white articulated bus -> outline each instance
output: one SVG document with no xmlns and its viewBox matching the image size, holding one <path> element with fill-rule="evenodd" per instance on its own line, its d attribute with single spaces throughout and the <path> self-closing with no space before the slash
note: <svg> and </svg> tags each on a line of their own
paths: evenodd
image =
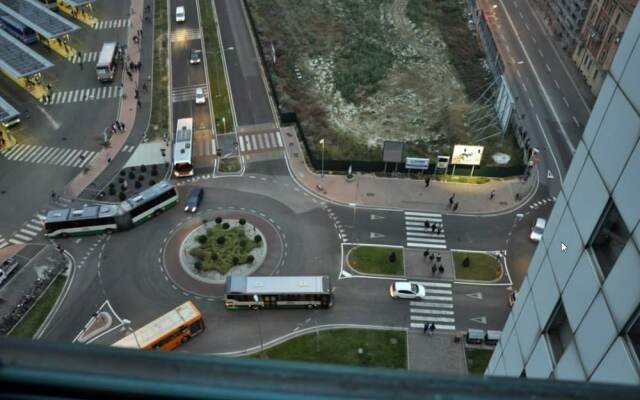
<svg viewBox="0 0 640 400">
<path fill-rule="evenodd" d="M 333 303 L 333 295 L 329 276 L 247 276 L 231 275 L 226 278 L 224 299 L 226 308 L 231 310 L 240 309 L 285 308 L 330 308 Z"/>
<path fill-rule="evenodd" d="M 180 119 L 178 118 L 174 143 L 173 164 L 174 175 L 177 177 L 185 177 L 192 176 L 194 173 L 192 162 L 193 126 L 193 118 L 184 118 Z"/>
</svg>

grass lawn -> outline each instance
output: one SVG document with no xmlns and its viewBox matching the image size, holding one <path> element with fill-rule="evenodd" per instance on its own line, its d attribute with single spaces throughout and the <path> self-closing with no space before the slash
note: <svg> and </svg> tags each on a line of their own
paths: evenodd
<svg viewBox="0 0 640 400">
<path fill-rule="evenodd" d="M 439 175 L 435 177 L 439 181 L 475 184 L 484 184 L 489 183 L 492 179 L 485 177 L 478 177 L 462 176 L 454 175 L 456 176 L 447 175 L 445 176 Z"/>
<path fill-rule="evenodd" d="M 217 24 L 213 12 L 211 0 L 200 0 L 199 4 L 205 44 L 205 54 L 207 65 L 209 80 L 209 88 L 210 98 L 213 103 L 213 110 L 215 119 L 216 131 L 218 133 L 232 132 L 234 129 L 228 91 L 226 83 L 225 72 L 218 37 Z"/>
<path fill-rule="evenodd" d="M 369 367 L 398 368 L 406 368 L 407 362 L 406 333 L 399 331 L 387 331 L 356 329 L 339 329 L 307 334 L 290 340 L 252 356 L 258 358 L 325 363 Z M 361 355 L 357 349 L 362 349 Z"/>
<path fill-rule="evenodd" d="M 219 164 L 218 170 L 221 172 L 239 172 L 241 168 L 241 166 L 240 161 L 238 157 L 231 157 L 233 158 L 228 158 L 220 159 Z"/>
<path fill-rule="evenodd" d="M 474 374 L 483 374 L 488 364 L 493 352 L 493 350 L 465 348 L 466 356 L 467 360 L 468 372 Z"/>
<path fill-rule="evenodd" d="M 154 7 L 154 40 L 153 63 L 153 71 L 152 106 L 150 123 L 146 135 L 149 140 L 160 139 L 166 134 L 170 138 L 168 122 L 168 68 L 167 64 L 168 54 L 167 19 L 167 13 L 166 2 L 155 2 Z"/>
<path fill-rule="evenodd" d="M 31 338 L 39 328 L 49 313 L 55 302 L 58 298 L 65 284 L 66 278 L 60 275 L 59 275 L 43 295 L 14 329 L 10 335 L 14 336 Z"/>
<path fill-rule="evenodd" d="M 253 260 L 249 254 L 253 249 L 262 245 L 262 242 L 256 242 L 253 237 L 247 237 L 242 227 L 237 226 L 233 228 L 224 229 L 226 222 L 207 229 L 207 234 L 196 237 L 201 246 L 191 249 L 189 253 L 198 260 L 199 264 L 196 265 L 196 269 L 207 271 L 214 269 L 222 273 L 228 272 L 233 266 L 252 262 Z"/>
<path fill-rule="evenodd" d="M 349 253 L 348 261 L 349 265 L 360 272 L 376 274 L 397 275 L 401 275 L 404 273 L 403 260 L 403 249 L 386 247 L 362 246 L 358 246 Z M 391 262 L 389 258 L 391 253 L 396 253 L 395 261 Z"/>
<path fill-rule="evenodd" d="M 454 251 L 453 254 L 455 269 L 456 279 L 487 281 L 492 281 L 500 277 L 500 268 L 495 257 L 481 253 L 471 253 Z M 468 257 L 469 259 L 469 267 L 464 267 L 463 265 L 464 259 Z"/>
</svg>

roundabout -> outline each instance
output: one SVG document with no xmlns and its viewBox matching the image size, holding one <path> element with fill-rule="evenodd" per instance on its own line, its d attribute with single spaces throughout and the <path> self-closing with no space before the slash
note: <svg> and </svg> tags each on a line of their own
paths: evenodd
<svg viewBox="0 0 640 400">
<path fill-rule="evenodd" d="M 239 210 L 232 208 L 220 208 L 215 210 L 210 209 L 198 214 L 196 218 L 190 218 L 178 224 L 163 241 L 163 270 L 171 282 L 183 290 L 194 295 L 217 299 L 224 294 L 224 285 L 226 277 L 232 274 L 237 275 L 249 275 L 257 273 L 261 275 L 272 275 L 282 265 L 285 255 L 285 241 L 279 226 L 263 217 L 255 210 Z M 193 254 L 199 247 L 198 239 L 213 232 L 215 228 L 226 224 L 228 232 L 234 229 L 243 229 L 247 241 L 252 240 L 256 247 L 251 250 L 252 261 L 241 263 L 240 259 L 235 260 L 227 271 L 221 271 L 214 269 L 208 271 L 198 270 L 197 266 L 200 261 Z M 256 237 L 260 238 L 256 244 Z M 246 222 L 241 225 L 241 220 Z"/>
</svg>

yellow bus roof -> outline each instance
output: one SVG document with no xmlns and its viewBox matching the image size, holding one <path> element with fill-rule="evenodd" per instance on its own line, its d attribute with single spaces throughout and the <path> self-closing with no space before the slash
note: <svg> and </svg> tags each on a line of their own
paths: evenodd
<svg viewBox="0 0 640 400">
<path fill-rule="evenodd" d="M 113 344 L 112 346 L 128 348 L 147 348 L 151 346 L 159 339 L 183 325 L 187 322 L 191 322 L 201 317 L 201 313 L 198 309 L 191 301 L 187 302 L 170 311 Z"/>
</svg>

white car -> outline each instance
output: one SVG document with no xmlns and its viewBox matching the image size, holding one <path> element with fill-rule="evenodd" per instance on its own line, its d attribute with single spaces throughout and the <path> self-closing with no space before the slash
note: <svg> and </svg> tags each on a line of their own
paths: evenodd
<svg viewBox="0 0 640 400">
<path fill-rule="evenodd" d="M 206 98 L 204 93 L 204 89 L 202 88 L 197 88 L 195 91 L 195 103 L 198 104 L 203 104 L 206 102 Z"/>
<path fill-rule="evenodd" d="M 179 6 L 177 7 L 176 8 L 176 23 L 183 22 L 186 20 L 185 7 L 183 6 Z"/>
<path fill-rule="evenodd" d="M 425 287 L 417 283 L 413 282 L 394 282 L 390 287 L 389 291 L 392 298 L 414 299 L 423 297 L 426 293 Z"/>
<path fill-rule="evenodd" d="M 530 239 L 535 242 L 539 242 L 541 240 L 546 224 L 546 220 L 542 218 L 538 218 L 535 225 L 532 229 L 530 236 Z"/>
</svg>

